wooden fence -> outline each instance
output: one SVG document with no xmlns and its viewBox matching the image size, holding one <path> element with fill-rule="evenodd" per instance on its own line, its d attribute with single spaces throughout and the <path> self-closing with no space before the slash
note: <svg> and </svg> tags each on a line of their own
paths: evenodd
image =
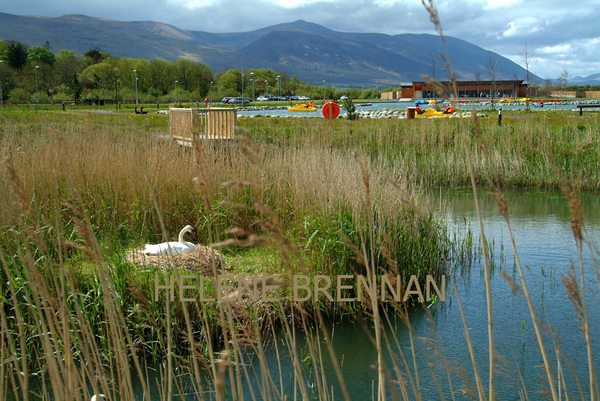
<svg viewBox="0 0 600 401">
<path fill-rule="evenodd" d="M 170 135 L 176 139 L 187 141 L 193 141 L 195 134 L 200 139 L 231 139 L 235 136 L 235 132 L 237 120 L 237 113 L 235 109 L 225 108 L 212 108 L 208 109 L 186 108 L 170 108 Z"/>
</svg>

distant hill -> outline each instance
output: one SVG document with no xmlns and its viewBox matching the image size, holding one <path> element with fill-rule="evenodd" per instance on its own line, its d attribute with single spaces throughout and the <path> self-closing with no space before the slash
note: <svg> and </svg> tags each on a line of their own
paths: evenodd
<svg viewBox="0 0 600 401">
<path fill-rule="evenodd" d="M 586 77 L 582 77 L 578 76 L 574 77 L 569 80 L 569 84 L 574 85 L 600 85 L 600 73 L 596 74 L 594 74 Z"/>
<path fill-rule="evenodd" d="M 388 35 L 373 33 L 349 33 L 333 31 L 319 25 L 301 20 L 272 26 L 248 32 L 230 33 L 213 33 L 185 30 L 164 23 L 148 21 L 123 22 L 80 15 L 67 15 L 59 17 L 18 16 L 0 12 L 0 40 L 19 40 L 30 46 L 43 45 L 47 40 L 55 53 L 64 48 L 81 55 L 91 49 L 98 49 L 119 57 L 174 60 L 184 58 L 204 63 L 216 73 L 230 69 L 267 68 L 297 76 L 301 80 L 316 84 L 326 81 L 328 85 L 390 87 L 407 81 L 421 80 L 423 74 L 444 80 L 448 78 L 439 54 L 443 47 L 439 36 L 423 34 Z M 489 79 L 485 66 L 491 54 L 496 58 L 499 79 L 525 79 L 526 71 L 514 62 L 461 39 L 446 37 L 451 60 L 457 79 Z M 436 66 L 434 75 L 432 58 Z"/>
</svg>

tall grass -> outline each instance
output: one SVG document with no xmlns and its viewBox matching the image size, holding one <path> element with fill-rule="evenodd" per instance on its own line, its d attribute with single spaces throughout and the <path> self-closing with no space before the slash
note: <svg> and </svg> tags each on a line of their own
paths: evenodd
<svg viewBox="0 0 600 401">
<path fill-rule="evenodd" d="M 598 391 L 588 313 L 589 273 L 581 261 L 587 243 L 576 192 L 562 175 L 580 179 L 580 188 L 598 190 L 598 120 L 561 118 L 505 121 L 502 127 L 487 121 L 360 121 L 346 122 L 245 120 L 238 141 L 229 145 L 183 148 L 150 134 L 164 123 L 120 116 L 3 113 L 0 131 L 0 158 L 3 178 L 0 182 L 0 399 L 89 399 L 91 394 L 106 393 L 110 399 L 152 399 L 154 387 L 160 399 L 263 400 L 304 399 L 333 400 L 332 385 L 340 388 L 343 399 L 352 399 L 350 383 L 346 383 L 323 302 L 187 303 L 162 293 L 157 302 L 154 298 L 154 276 L 169 280 L 162 272 L 128 264 L 122 256 L 127 248 L 168 238 L 189 222 L 199 228 L 199 243 L 219 243 L 227 252 L 244 255 L 244 246 L 268 246 L 278 254 L 276 273 L 362 274 L 374 278 L 390 272 L 404 276 L 451 272 L 452 255 L 444 227 L 432 216 L 427 199 L 420 194 L 420 186 L 471 186 L 477 199 L 481 183 L 491 189 L 507 224 L 521 283 L 511 283 L 524 292 L 545 374 L 541 379 L 553 401 L 568 397 L 561 346 L 548 322 L 536 311 L 518 252 L 501 186 L 562 188 L 573 211 L 573 234 L 578 247 L 579 266 L 563 280 L 578 317 L 586 350 L 589 387 L 576 389 L 584 398 L 597 399 Z M 440 399 L 458 399 L 457 391 L 477 400 L 495 399 L 495 383 L 502 361 L 495 347 L 489 256 L 484 254 L 488 319 L 488 387 L 471 335 L 454 275 L 450 276 L 462 319 L 471 366 L 459 366 L 446 356 L 440 332 L 420 339 L 412 325 L 409 305 L 387 298 L 366 299 L 362 305 L 335 305 L 364 325 L 376 353 L 372 399 L 424 399 L 424 369 L 429 369 Z M 431 348 L 442 373 L 419 359 L 420 343 Z M 395 330 L 400 321 L 407 329 L 409 347 L 403 346 Z M 432 2 L 426 4 L 441 34 L 441 24 Z M 519 389 L 521 399 L 533 398 L 524 384 Z"/>
<path fill-rule="evenodd" d="M 464 126 L 460 119 L 432 120 L 379 120 L 335 121 L 334 130 L 330 129 L 328 122 L 310 120 L 246 119 L 241 122 L 257 143 L 302 147 L 315 146 L 324 149 L 352 149 L 359 145 L 373 160 L 386 159 L 404 182 L 420 185 L 450 187 L 470 187 L 465 147 L 469 147 L 474 176 L 477 184 L 487 186 L 490 173 L 499 172 L 499 184 L 505 186 L 544 189 L 560 189 L 560 181 L 553 166 L 557 166 L 572 179 L 581 178 L 581 190 L 600 190 L 600 176 L 598 172 L 600 148 L 599 120 L 597 116 L 578 118 L 575 113 L 547 116 L 543 112 L 539 116 L 504 117 L 502 126 L 498 126 L 495 118 L 478 119 L 480 134 L 472 127 Z M 490 151 L 484 154 L 483 147 Z"/>
<path fill-rule="evenodd" d="M 247 343 L 255 344 L 255 337 L 271 325 L 286 325 L 293 331 L 307 317 L 300 313 L 291 324 L 288 305 L 257 305 L 248 310 L 215 304 L 185 304 L 179 299 L 154 301 L 154 276 L 162 273 L 128 264 L 123 257 L 125 250 L 148 241 L 156 243 L 190 222 L 199 228 L 201 243 L 229 242 L 237 246 L 267 244 L 281 253 L 281 264 L 274 273 L 290 275 L 297 271 L 329 275 L 358 273 L 366 267 L 357 261 L 349 244 L 368 238 L 373 245 L 367 256 L 404 277 L 440 273 L 442 256 L 449 251 L 443 227 L 427 214 L 416 214 L 407 204 L 422 198 L 406 183 L 390 183 L 388 160 L 372 160 L 359 145 L 354 150 L 258 144 L 243 140 L 228 147 L 184 148 L 150 134 L 138 121 L 107 116 L 63 116 L 35 114 L 6 116 L 0 134 L 3 178 L 0 208 L 3 310 L 2 335 L 3 380 L 10 395 L 28 400 L 31 387 L 29 372 L 49 383 L 54 399 L 88 397 L 90 392 L 103 391 L 133 400 L 134 381 L 141 380 L 145 397 L 149 399 L 148 362 L 166 359 L 164 395 L 170 397 L 184 382 L 173 376 L 181 368 L 200 385 L 208 373 L 219 400 L 222 372 L 217 366 L 228 366 L 230 378 L 251 374 L 240 370 Z M 363 174 L 378 178 L 370 183 L 370 203 L 365 203 Z M 313 302 L 327 312 L 331 306 Z M 215 355 L 224 346 L 222 359 Z M 232 252 L 244 253 L 242 249 L 234 247 Z"/>
</svg>

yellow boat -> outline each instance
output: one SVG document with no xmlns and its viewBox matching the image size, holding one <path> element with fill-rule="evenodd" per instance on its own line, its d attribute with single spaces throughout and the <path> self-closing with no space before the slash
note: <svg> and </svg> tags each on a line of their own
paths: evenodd
<svg viewBox="0 0 600 401">
<path fill-rule="evenodd" d="M 298 105 L 288 107 L 288 111 L 303 112 L 312 112 L 317 111 L 317 108 L 313 106 L 309 106 L 305 104 L 299 104 L 301 105 L 296 104 Z"/>
<path fill-rule="evenodd" d="M 419 118 L 438 117 L 450 117 L 453 115 L 451 114 L 445 114 L 441 111 L 436 111 L 436 110 L 432 108 L 428 108 L 427 110 L 426 108 L 422 114 L 415 113 L 415 117 Z"/>
</svg>

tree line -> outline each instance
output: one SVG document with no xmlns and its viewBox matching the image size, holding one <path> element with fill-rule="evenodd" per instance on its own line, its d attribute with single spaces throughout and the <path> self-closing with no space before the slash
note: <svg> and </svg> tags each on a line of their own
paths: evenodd
<svg viewBox="0 0 600 401">
<path fill-rule="evenodd" d="M 336 98 L 346 95 L 352 98 L 375 98 L 379 96 L 377 88 L 361 89 L 342 89 L 329 86 L 317 86 L 308 84 L 288 74 L 267 69 L 250 69 L 243 71 L 233 69 L 215 74 L 205 64 L 184 59 L 176 60 L 118 58 L 94 48 L 78 56 L 71 50 L 61 50 L 54 54 L 48 42 L 43 46 L 30 47 L 18 41 L 0 41 L 0 83 L 4 100 L 16 103 L 39 101 L 41 103 L 71 101 L 93 101 L 103 99 L 144 103 L 199 102 L 207 98 L 213 102 L 229 96 L 243 96 L 254 98 L 265 94 L 288 96 L 308 96 L 313 99 Z"/>
</svg>

